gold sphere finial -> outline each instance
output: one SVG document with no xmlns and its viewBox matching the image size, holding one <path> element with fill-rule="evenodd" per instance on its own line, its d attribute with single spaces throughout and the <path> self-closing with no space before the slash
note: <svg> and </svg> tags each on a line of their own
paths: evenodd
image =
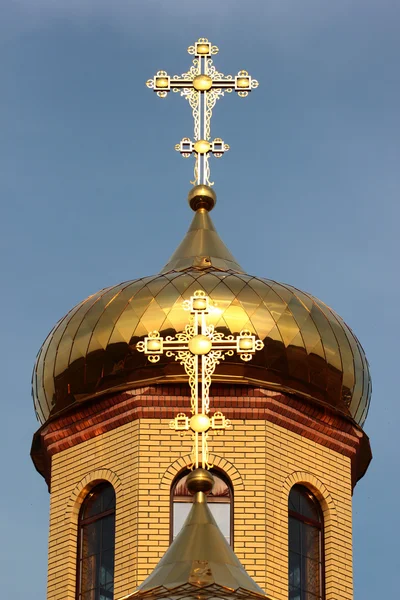
<svg viewBox="0 0 400 600">
<path fill-rule="evenodd" d="M 217 198 L 214 190 L 210 186 L 201 184 L 203 185 L 195 185 L 189 192 L 188 197 L 188 202 L 192 210 L 196 211 L 201 208 L 205 208 L 209 212 L 213 209 L 216 203 Z"/>
<path fill-rule="evenodd" d="M 207 91 L 211 89 L 213 82 L 213 81 L 210 76 L 209 76 L 205 74 L 201 74 L 194 77 L 193 82 L 193 87 L 198 91 Z"/>
<path fill-rule="evenodd" d="M 198 492 L 202 492 L 206 494 L 212 490 L 214 483 L 214 478 L 210 472 L 202 468 L 197 468 L 190 473 L 187 477 L 186 482 L 187 487 L 190 493 L 194 494 Z"/>
</svg>

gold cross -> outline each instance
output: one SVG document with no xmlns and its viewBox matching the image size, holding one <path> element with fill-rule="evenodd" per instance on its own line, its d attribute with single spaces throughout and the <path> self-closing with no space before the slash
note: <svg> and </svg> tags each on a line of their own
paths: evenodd
<svg viewBox="0 0 400 600">
<path fill-rule="evenodd" d="M 175 360 L 180 362 L 189 378 L 189 383 L 191 390 L 191 419 L 183 413 L 178 414 L 170 423 L 170 427 L 178 431 L 183 435 L 188 431 L 192 431 L 193 446 L 189 468 L 210 468 L 208 448 L 208 433 L 210 429 L 218 434 L 231 425 L 230 421 L 220 412 L 216 412 L 210 419 L 210 404 L 209 391 L 213 374 L 217 365 L 227 356 L 232 356 L 236 351 L 243 361 L 250 361 L 255 352 L 262 349 L 264 345 L 262 341 L 256 338 L 250 331 L 244 330 L 236 337 L 232 335 L 226 336 L 222 333 L 216 331 L 213 325 L 207 323 L 206 316 L 214 309 L 210 300 L 203 290 L 197 290 L 191 298 L 183 302 L 183 309 L 190 312 L 189 322 L 182 333 L 177 333 L 175 337 L 169 336 L 163 339 L 158 331 L 150 332 L 144 340 L 137 343 L 137 350 L 146 354 L 150 362 L 155 363 L 159 361 L 161 355 L 165 353 L 167 357 L 175 356 Z"/>
<path fill-rule="evenodd" d="M 210 180 L 209 154 L 213 154 L 217 158 L 221 157 L 230 147 L 219 138 L 210 142 L 210 136 L 212 111 L 218 99 L 224 96 L 225 92 L 237 92 L 240 97 L 245 97 L 255 88 L 259 86 L 258 81 L 252 78 L 247 71 L 241 70 L 235 77 L 218 72 L 213 64 L 212 56 L 218 53 L 218 47 L 213 45 L 205 38 L 200 38 L 193 46 L 188 47 L 188 53 L 194 56 L 193 64 L 188 71 L 180 76 L 176 75 L 170 77 L 166 71 L 158 71 L 154 77 L 146 82 L 147 86 L 155 91 L 159 97 L 164 98 L 170 91 L 179 92 L 189 103 L 192 109 L 194 121 L 194 143 L 187 137 L 174 147 L 185 157 L 195 154 L 194 180 L 192 185 L 214 185 Z"/>
</svg>

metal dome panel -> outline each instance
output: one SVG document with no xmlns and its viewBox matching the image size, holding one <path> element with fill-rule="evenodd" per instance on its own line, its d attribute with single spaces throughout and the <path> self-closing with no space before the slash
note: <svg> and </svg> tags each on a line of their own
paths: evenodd
<svg viewBox="0 0 400 600">
<path fill-rule="evenodd" d="M 235 335 L 243 329 L 249 329 L 264 341 L 264 349 L 246 366 L 233 355 L 216 368 L 215 380 L 244 382 L 300 395 L 328 405 L 352 417 L 361 425 L 366 419 L 371 393 L 371 384 L 368 365 L 360 343 L 341 318 L 322 302 L 290 286 L 232 271 L 192 270 L 165 273 L 128 282 L 102 290 L 85 300 L 66 315 L 54 328 L 45 341 L 37 357 L 33 375 L 33 395 L 36 412 L 41 421 L 75 403 L 102 394 L 134 387 L 153 381 L 181 381 L 185 379 L 183 368 L 172 359 L 164 357 L 157 365 L 149 365 L 145 357 L 136 350 L 136 343 L 150 331 L 158 330 L 164 335 L 172 335 L 183 330 L 187 320 L 187 314 L 182 307 L 183 300 L 188 298 L 198 289 L 203 289 L 217 306 L 208 319 L 218 330 Z"/>
</svg>

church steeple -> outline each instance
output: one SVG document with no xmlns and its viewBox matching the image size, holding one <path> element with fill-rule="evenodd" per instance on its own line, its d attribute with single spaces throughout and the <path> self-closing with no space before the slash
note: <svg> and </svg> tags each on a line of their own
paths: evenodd
<svg viewBox="0 0 400 600">
<path fill-rule="evenodd" d="M 258 86 L 258 81 L 252 78 L 247 71 L 241 71 L 234 77 L 217 72 L 211 57 L 220 51 L 205 38 L 201 38 L 193 46 L 188 47 L 188 53 L 195 56 L 189 71 L 179 76 L 170 77 L 166 71 L 160 71 L 151 79 L 147 80 L 147 86 L 155 91 L 159 97 L 165 98 L 170 91 L 179 92 L 191 105 L 194 122 L 194 141 L 186 137 L 174 147 L 187 159 L 193 154 L 195 158 L 193 187 L 189 193 L 188 202 L 196 214 L 184 239 L 161 272 L 180 271 L 190 268 L 203 269 L 213 267 L 218 270 L 225 271 L 231 270 L 240 273 L 244 272 L 218 235 L 208 213 L 215 206 L 216 196 L 211 186 L 214 185 L 210 178 L 210 155 L 219 158 L 230 148 L 220 137 L 211 142 L 211 122 L 212 112 L 217 100 L 234 90 L 242 99 Z"/>
<path fill-rule="evenodd" d="M 202 269 L 212 268 L 222 271 L 232 271 L 243 274 L 243 270 L 219 236 L 209 214 L 216 202 L 216 196 L 214 191 L 211 187 L 203 185 L 194 187 L 190 192 L 188 200 L 190 205 L 195 211 L 195 215 L 187 233 L 182 241 L 160 273 L 166 273 L 170 271 L 182 271 L 189 268 Z"/>
<path fill-rule="evenodd" d="M 217 72 L 211 57 L 219 50 L 203 37 L 188 50 L 195 58 L 187 74 L 171 77 L 162 70 L 146 84 L 162 97 L 175 90 L 188 100 L 194 116 L 194 139 L 184 138 L 176 148 L 184 157 L 195 156 L 194 182 L 187 200 L 195 214 L 186 236 L 160 273 L 102 289 L 79 304 L 53 327 L 37 356 L 32 383 L 35 408 L 42 425 L 33 438 L 32 459 L 51 489 L 48 600 L 91 600 L 100 598 L 134 600 L 262 600 L 312 597 L 316 600 L 352 600 L 351 491 L 367 469 L 371 456 L 368 438 L 361 428 L 367 415 L 372 390 L 367 360 L 359 341 L 341 318 L 323 302 L 289 285 L 246 274 L 219 237 L 209 215 L 217 200 L 210 179 L 210 157 L 221 157 L 229 148 L 220 138 L 210 139 L 210 118 L 217 99 L 234 90 L 243 98 L 259 84 L 243 70 L 234 78 Z"/>
</svg>

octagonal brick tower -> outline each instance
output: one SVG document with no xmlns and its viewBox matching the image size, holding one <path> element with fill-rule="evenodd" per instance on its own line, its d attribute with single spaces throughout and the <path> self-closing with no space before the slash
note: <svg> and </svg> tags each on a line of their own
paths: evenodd
<svg viewBox="0 0 400 600">
<path fill-rule="evenodd" d="M 246 329 L 261 339 L 265 347 L 246 364 L 234 354 L 217 366 L 210 394 L 214 411 L 221 410 L 234 426 L 209 440 L 215 476 L 227 487 L 230 505 L 230 543 L 247 573 L 272 600 L 287 600 L 290 587 L 293 598 L 304 598 L 294 592 L 300 581 L 318 578 L 316 599 L 347 600 L 353 599 L 351 498 L 354 486 L 365 473 L 371 458 L 368 438 L 362 428 L 370 403 L 371 383 L 367 360 L 358 339 L 344 321 L 322 301 L 289 285 L 245 273 L 216 232 L 210 216 L 217 197 L 206 184 L 193 189 L 188 197 L 195 216 L 181 244 L 158 274 L 108 287 L 82 301 L 55 325 L 39 351 L 33 373 L 33 399 L 40 424 L 32 442 L 32 462 L 47 482 L 51 496 L 49 551 L 48 600 L 97 600 L 98 591 L 83 593 L 78 586 L 99 558 L 83 558 L 87 528 L 98 518 L 85 512 L 107 483 L 115 492 L 115 537 L 113 543 L 113 577 L 104 598 L 126 597 L 150 575 L 171 542 L 177 485 L 186 472 L 191 446 L 190 435 L 180 439 L 169 427 L 170 420 L 190 406 L 188 379 L 182 366 L 166 354 L 152 365 L 136 346 L 153 329 L 168 337 L 183 331 L 188 319 L 182 304 L 197 290 L 204 290 L 216 307 L 209 317 L 216 330 L 233 336 Z M 307 548 L 296 549 L 289 527 L 301 527 L 312 537 L 318 538 L 318 557 L 309 556 Z M 303 498 L 296 509 L 289 498 Z"/>
</svg>

